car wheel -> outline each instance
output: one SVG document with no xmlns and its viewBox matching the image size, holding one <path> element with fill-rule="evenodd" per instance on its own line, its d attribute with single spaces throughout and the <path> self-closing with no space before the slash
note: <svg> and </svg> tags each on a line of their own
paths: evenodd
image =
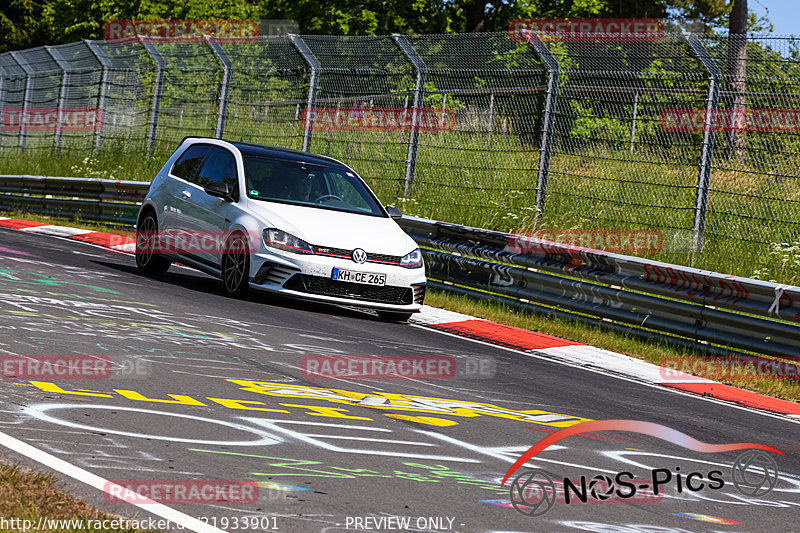
<svg viewBox="0 0 800 533">
<path fill-rule="evenodd" d="M 222 264 L 222 277 L 225 291 L 229 296 L 241 297 L 246 293 L 249 285 L 249 274 L 250 256 L 248 247 L 244 238 L 240 235 L 236 234 L 229 239 L 228 244 L 224 253 Z"/>
<path fill-rule="evenodd" d="M 140 272 L 150 275 L 162 275 L 167 272 L 172 262 L 157 252 L 156 247 L 158 227 L 154 213 L 148 213 L 137 226 L 135 258 L 137 267 Z"/>
<path fill-rule="evenodd" d="M 378 311 L 378 315 L 381 320 L 389 322 L 407 322 L 412 315 L 412 313 L 408 312 L 400 312 Z"/>
</svg>

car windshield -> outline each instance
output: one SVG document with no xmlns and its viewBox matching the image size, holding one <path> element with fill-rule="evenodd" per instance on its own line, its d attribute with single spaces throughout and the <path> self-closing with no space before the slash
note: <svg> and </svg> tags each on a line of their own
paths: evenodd
<svg viewBox="0 0 800 533">
<path fill-rule="evenodd" d="M 340 167 L 335 167 L 297 161 L 250 156 L 244 156 L 247 196 L 257 200 L 274 201 L 325 209 L 336 210 L 382 217 L 386 216 L 377 200 L 366 187 L 359 177 L 352 172 Z"/>
</svg>

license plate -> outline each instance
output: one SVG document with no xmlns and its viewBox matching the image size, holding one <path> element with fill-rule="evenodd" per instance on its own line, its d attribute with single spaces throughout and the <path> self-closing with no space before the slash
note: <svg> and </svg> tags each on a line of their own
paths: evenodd
<svg viewBox="0 0 800 533">
<path fill-rule="evenodd" d="M 331 280 L 356 283 L 371 285 L 384 286 L 386 282 L 386 275 L 382 274 L 366 272 L 354 271 L 337 268 L 333 268 Z"/>
</svg>

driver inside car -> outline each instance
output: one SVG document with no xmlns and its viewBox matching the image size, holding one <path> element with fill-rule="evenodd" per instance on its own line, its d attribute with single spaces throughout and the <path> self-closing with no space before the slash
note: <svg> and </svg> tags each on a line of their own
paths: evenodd
<svg viewBox="0 0 800 533">
<path fill-rule="evenodd" d="M 293 201 L 308 202 L 312 200 L 309 196 L 311 192 L 311 184 L 308 174 L 299 169 L 293 168 L 288 168 L 283 176 L 282 185 L 280 193 L 280 197 Z"/>
</svg>

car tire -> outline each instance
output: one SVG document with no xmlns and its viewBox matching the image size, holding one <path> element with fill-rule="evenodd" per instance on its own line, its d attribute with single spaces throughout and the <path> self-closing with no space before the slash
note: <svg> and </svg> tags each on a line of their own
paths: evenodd
<svg viewBox="0 0 800 533">
<path fill-rule="evenodd" d="M 135 257 L 137 269 L 141 272 L 148 275 L 165 275 L 172 262 L 163 256 L 156 253 L 154 244 L 158 229 L 157 221 L 154 213 L 150 212 L 145 215 L 137 226 L 136 239 Z"/>
<path fill-rule="evenodd" d="M 233 234 L 229 239 L 223 255 L 222 264 L 222 277 L 224 289 L 229 296 L 240 297 L 245 295 L 249 287 L 250 254 L 246 239 L 240 234 Z"/>
<path fill-rule="evenodd" d="M 388 322 L 407 322 L 413 313 L 407 312 L 399 312 L 381 311 L 377 311 L 378 315 L 381 320 Z"/>
</svg>

